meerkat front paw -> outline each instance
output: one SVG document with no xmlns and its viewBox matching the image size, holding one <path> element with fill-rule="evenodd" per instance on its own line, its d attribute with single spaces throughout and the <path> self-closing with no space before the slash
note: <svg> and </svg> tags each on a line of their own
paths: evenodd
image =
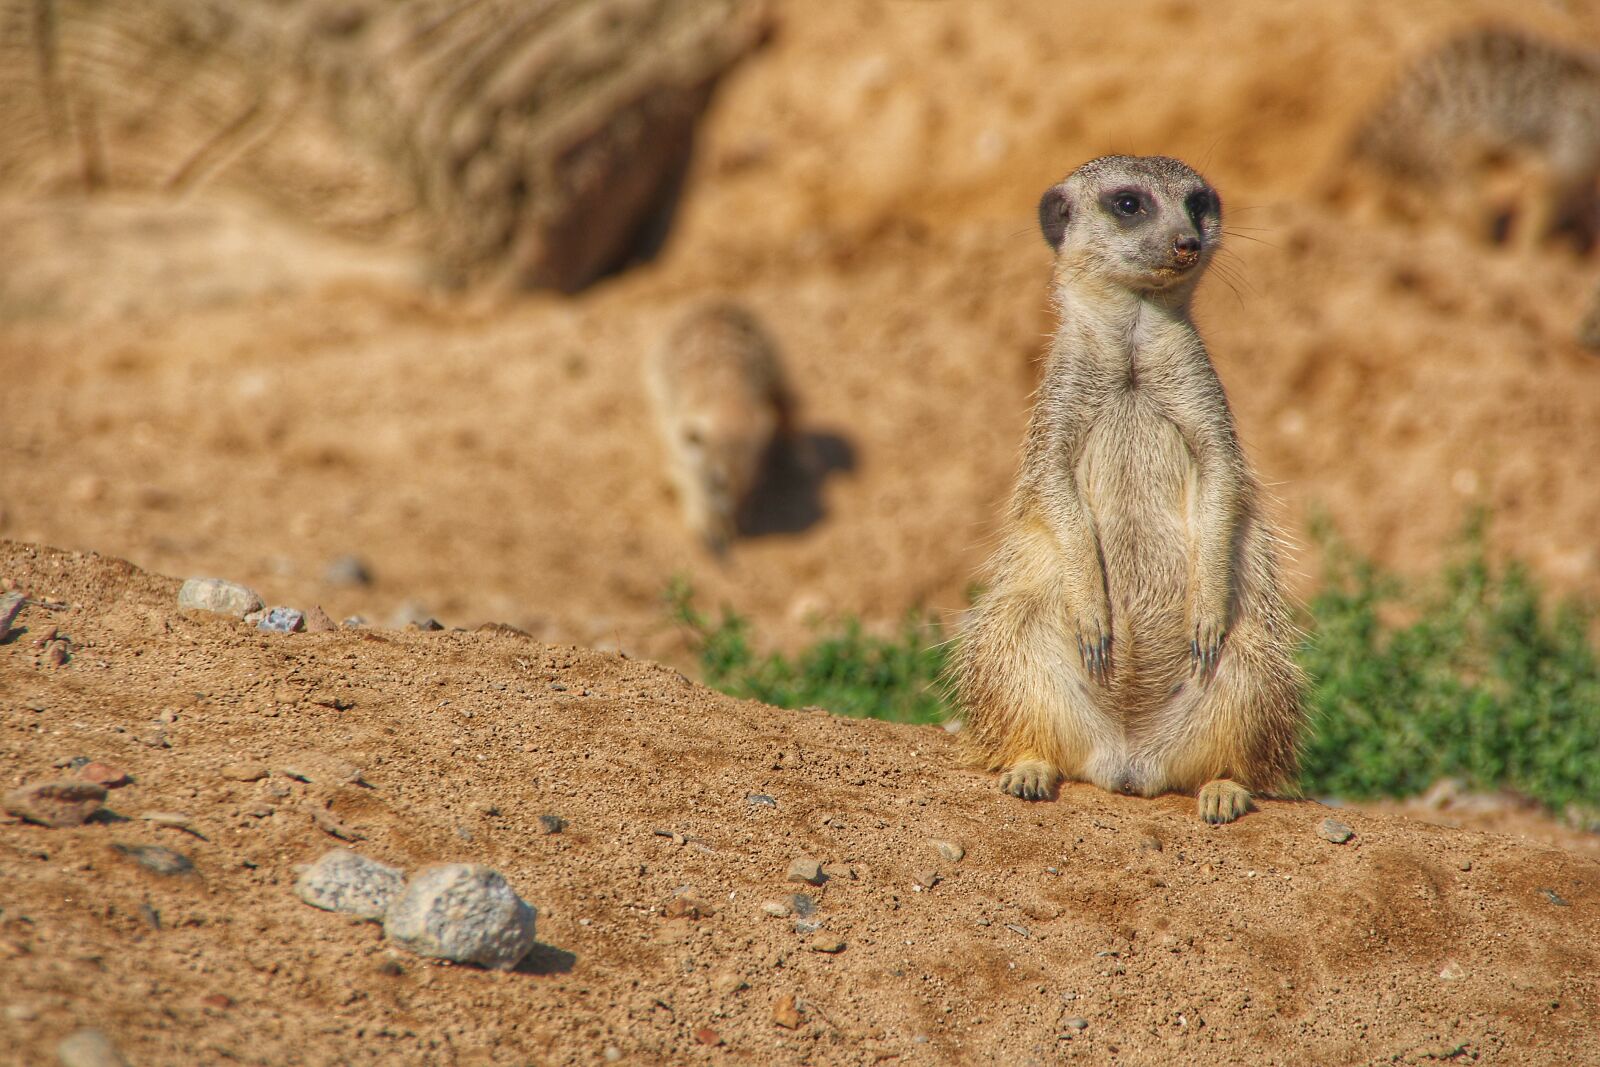
<svg viewBox="0 0 1600 1067">
<path fill-rule="evenodd" d="M 1077 626 L 1077 644 L 1084 667 L 1092 680 L 1103 685 L 1109 680 L 1112 664 L 1112 637 L 1109 619 L 1104 613 L 1091 617 L 1080 617 Z"/>
<path fill-rule="evenodd" d="M 1213 672 L 1219 660 L 1222 647 L 1227 635 L 1226 615 L 1221 612 L 1199 612 L 1191 632 L 1190 650 L 1191 662 L 1191 674 Z"/>
<path fill-rule="evenodd" d="M 1198 815 L 1205 821 L 1212 824 L 1221 824 L 1234 821 L 1252 808 L 1253 804 L 1250 792 L 1232 780 L 1218 779 L 1205 784 L 1199 791 L 1197 799 Z"/>
<path fill-rule="evenodd" d="M 1059 777 L 1053 767 L 1043 761 L 1029 760 L 1018 763 L 1002 774 L 999 787 L 1004 792 L 1025 800 L 1035 801 L 1049 798 Z"/>
</svg>

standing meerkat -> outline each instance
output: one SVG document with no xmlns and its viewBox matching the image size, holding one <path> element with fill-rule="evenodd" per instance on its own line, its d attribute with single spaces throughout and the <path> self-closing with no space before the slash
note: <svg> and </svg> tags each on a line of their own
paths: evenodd
<svg viewBox="0 0 1600 1067">
<path fill-rule="evenodd" d="M 1045 193 L 1038 208 L 1044 237 L 1056 251 L 1052 294 L 1060 319 L 1037 395 L 1001 546 L 989 562 L 985 590 L 960 641 L 955 683 L 978 754 L 1007 793 L 1029 800 L 1045 799 L 1063 777 L 1146 797 L 1173 790 L 1197 794 L 1199 815 L 1212 823 L 1229 822 L 1249 810 L 1252 793 L 1290 790 L 1296 774 L 1304 680 L 1291 654 L 1297 637 L 1276 577 L 1275 544 L 1223 390 L 1189 312 L 1193 291 L 1221 241 L 1221 207 L 1218 196 L 1195 170 L 1171 158 L 1112 156 L 1089 161 Z"/>
<path fill-rule="evenodd" d="M 1600 175 L 1600 53 L 1574 48 L 1505 27 L 1489 26 L 1468 30 L 1450 38 L 1418 60 L 1400 76 L 1354 135 L 1348 157 L 1355 168 L 1375 171 L 1384 179 L 1382 197 L 1394 207 L 1422 216 L 1438 216 L 1442 211 L 1468 215 L 1472 225 L 1498 241 L 1509 226 L 1516 240 L 1527 247 L 1560 236 L 1587 250 L 1600 234 L 1600 211 L 1596 185 Z"/>
<path fill-rule="evenodd" d="M 792 406 L 774 343 L 751 313 L 735 304 L 721 302 L 698 307 L 682 319 L 647 359 L 646 382 L 667 453 L 668 469 L 688 526 L 719 556 L 737 533 L 739 512 L 754 487 L 773 443 L 791 436 Z"/>
</svg>

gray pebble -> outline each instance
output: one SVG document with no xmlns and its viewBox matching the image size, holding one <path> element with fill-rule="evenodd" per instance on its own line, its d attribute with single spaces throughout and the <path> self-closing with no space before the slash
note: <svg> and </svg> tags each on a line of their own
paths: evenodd
<svg viewBox="0 0 1600 1067">
<path fill-rule="evenodd" d="M 6 793 L 3 799 L 3 809 L 30 822 L 49 827 L 62 828 L 81 825 L 99 810 L 107 795 L 105 786 L 72 778 L 34 783 L 18 787 Z"/>
<path fill-rule="evenodd" d="M 352 914 L 368 919 L 381 919 L 404 888 L 404 872 L 346 849 L 336 849 L 328 852 L 304 870 L 295 883 L 295 893 L 305 902 L 321 909 Z"/>
<path fill-rule="evenodd" d="M 528 953 L 535 941 L 536 910 L 520 898 L 499 873 L 485 866 L 468 864 L 445 864 L 428 867 L 417 873 L 389 908 L 383 924 L 388 937 L 420 955 L 480 964 L 495 969 L 511 969 Z"/>
<path fill-rule="evenodd" d="M 371 571 L 360 557 L 353 555 L 342 555 L 332 560 L 325 569 L 323 577 L 328 584 L 343 586 L 365 586 L 372 583 Z"/>
<path fill-rule="evenodd" d="M 17 616 L 21 611 L 25 603 L 25 599 L 22 594 L 13 592 L 0 597 L 0 641 L 4 640 L 8 634 Z"/>
<path fill-rule="evenodd" d="M 540 833 L 548 835 L 561 834 L 567 824 L 565 819 L 553 814 L 540 814 L 537 818 Z"/>
<path fill-rule="evenodd" d="M 1087 1020 L 1081 1017 L 1071 1017 L 1063 1020 L 1063 1025 L 1070 1029 L 1080 1031 L 1085 1030 L 1089 1025 Z"/>
<path fill-rule="evenodd" d="M 820 885 L 826 879 L 820 862 L 812 857 L 802 856 L 792 861 L 787 871 L 786 880 L 814 885 Z"/>
<path fill-rule="evenodd" d="M 776 799 L 770 795 L 762 794 L 747 794 L 746 799 L 748 805 L 753 808 L 758 807 L 769 807 L 776 808 L 777 804 Z"/>
<path fill-rule="evenodd" d="M 303 631 L 304 627 L 304 614 L 297 609 L 281 606 L 275 606 L 269 610 L 257 625 L 257 629 L 266 632 L 291 633 Z"/>
<path fill-rule="evenodd" d="M 186 855 L 168 847 L 156 845 L 133 845 L 121 843 L 113 843 L 111 847 L 117 852 L 134 860 L 142 867 L 157 874 L 167 876 L 187 874 L 194 871 L 194 864 Z"/>
<path fill-rule="evenodd" d="M 243 585 L 217 578 L 192 578 L 185 581 L 180 589 L 178 600 L 180 609 L 198 609 L 240 618 L 263 607 L 263 601 L 254 591 Z"/>
<path fill-rule="evenodd" d="M 794 923 L 794 929 L 797 934 L 806 935 L 812 934 L 820 930 L 823 925 L 822 921 L 813 919 L 797 919 Z"/>
<path fill-rule="evenodd" d="M 1551 888 L 1543 887 L 1538 888 L 1538 893 L 1550 903 L 1557 906 L 1565 907 L 1570 905 L 1568 901 Z"/>
<path fill-rule="evenodd" d="M 1324 819 L 1318 827 L 1318 835 L 1329 842 L 1336 844 L 1346 843 L 1354 837 L 1355 833 L 1351 827 L 1340 821 L 1330 817 Z"/>
<path fill-rule="evenodd" d="M 817 910 L 817 903 L 810 895 L 803 893 L 792 894 L 788 901 L 792 911 L 803 918 L 812 916 Z"/>
<path fill-rule="evenodd" d="M 791 907 L 787 904 L 780 901 L 769 901 L 762 902 L 761 907 L 762 912 L 766 915 L 780 918 L 789 916 L 792 912 Z"/>
<path fill-rule="evenodd" d="M 964 858 L 965 853 L 963 847 L 954 841 L 943 839 L 930 839 L 928 843 L 936 850 L 942 859 L 952 863 L 958 862 Z"/>
<path fill-rule="evenodd" d="M 107 1035 L 97 1029 L 86 1028 L 75 1031 L 57 1045 L 57 1059 L 62 1067 L 126 1067 L 127 1063 Z"/>
</svg>

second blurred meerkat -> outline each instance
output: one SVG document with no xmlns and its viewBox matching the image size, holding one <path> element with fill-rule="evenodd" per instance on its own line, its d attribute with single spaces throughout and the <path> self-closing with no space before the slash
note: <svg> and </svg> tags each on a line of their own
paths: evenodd
<svg viewBox="0 0 1600 1067">
<path fill-rule="evenodd" d="M 681 319 L 647 360 L 646 380 L 666 449 L 668 469 L 689 527 L 717 554 L 723 553 L 737 533 L 739 514 L 761 474 L 771 448 L 791 436 L 793 407 L 775 343 L 752 313 L 737 304 L 724 301 L 699 306 Z"/>
<path fill-rule="evenodd" d="M 1348 191 L 1350 178 L 1366 168 L 1382 178 L 1382 199 L 1404 211 L 1437 217 L 1442 210 L 1477 214 L 1474 225 L 1498 241 L 1508 228 L 1519 244 L 1529 245 L 1560 236 L 1587 250 L 1600 234 L 1600 207 L 1596 186 L 1600 173 L 1600 53 L 1573 48 L 1506 27 L 1486 26 L 1459 33 L 1422 57 L 1400 76 L 1357 131 L 1336 187 Z"/>
</svg>

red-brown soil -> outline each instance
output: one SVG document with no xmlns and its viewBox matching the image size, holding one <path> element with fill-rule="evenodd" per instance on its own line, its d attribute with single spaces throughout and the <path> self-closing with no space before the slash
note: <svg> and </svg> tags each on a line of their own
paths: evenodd
<svg viewBox="0 0 1600 1067">
<path fill-rule="evenodd" d="M 1057 802 L 1028 806 L 998 793 L 988 776 L 960 769 L 956 742 L 946 731 L 783 711 L 707 692 L 665 666 L 498 632 L 365 630 L 269 636 L 222 617 L 176 611 L 176 583 L 114 560 L 2 542 L 0 578 L 59 603 L 25 609 L 22 634 L 0 648 L 0 765 L 6 784 L 56 775 L 50 764 L 80 754 L 107 761 L 133 778 L 106 801 L 113 817 L 68 830 L 0 824 L 0 952 L 6 956 L 0 1043 L 8 1062 L 48 1062 L 54 1042 L 80 1025 L 104 1029 L 133 1063 L 595 1063 L 613 1048 L 624 1062 L 1370 1063 L 1423 1059 L 1493 1063 L 1582 1063 L 1599 1058 L 1600 866 L 1589 856 L 1513 837 L 1434 827 L 1404 818 L 1272 801 L 1230 827 L 1201 824 L 1189 798 L 1130 799 L 1070 786 Z M 290 892 L 296 866 L 341 843 L 312 822 L 313 806 L 362 839 L 354 847 L 397 866 L 465 860 L 495 865 L 539 911 L 540 946 L 521 970 L 501 974 L 431 962 L 388 949 L 378 927 L 305 906 Z M 804 887 L 784 881 L 790 860 L 809 853 L 831 876 L 814 894 L 823 932 L 805 937 L 760 907 Z M 160 878 L 113 851 L 111 844 L 164 844 L 192 857 L 195 873 Z M 39 665 L 31 641 L 52 625 L 73 642 L 68 663 Z M 1330 813 L 1349 822 L 1357 837 L 1335 846 L 1315 832 Z M 243 784 L 220 774 L 239 762 L 265 763 L 273 777 Z M 668 919 L 665 906 L 687 892 L 712 914 Z M 152 810 L 186 815 L 194 833 L 142 820 Z M 775 1023 L 774 1002 L 797 998 L 798 1027 Z M 943 860 L 928 839 L 954 840 L 966 850 L 959 862 Z M 568 819 L 562 834 L 539 834 L 538 814 Z M 815 935 L 844 941 L 836 955 L 809 949 Z M 146 744 L 163 719 L 167 748 Z"/>
</svg>

